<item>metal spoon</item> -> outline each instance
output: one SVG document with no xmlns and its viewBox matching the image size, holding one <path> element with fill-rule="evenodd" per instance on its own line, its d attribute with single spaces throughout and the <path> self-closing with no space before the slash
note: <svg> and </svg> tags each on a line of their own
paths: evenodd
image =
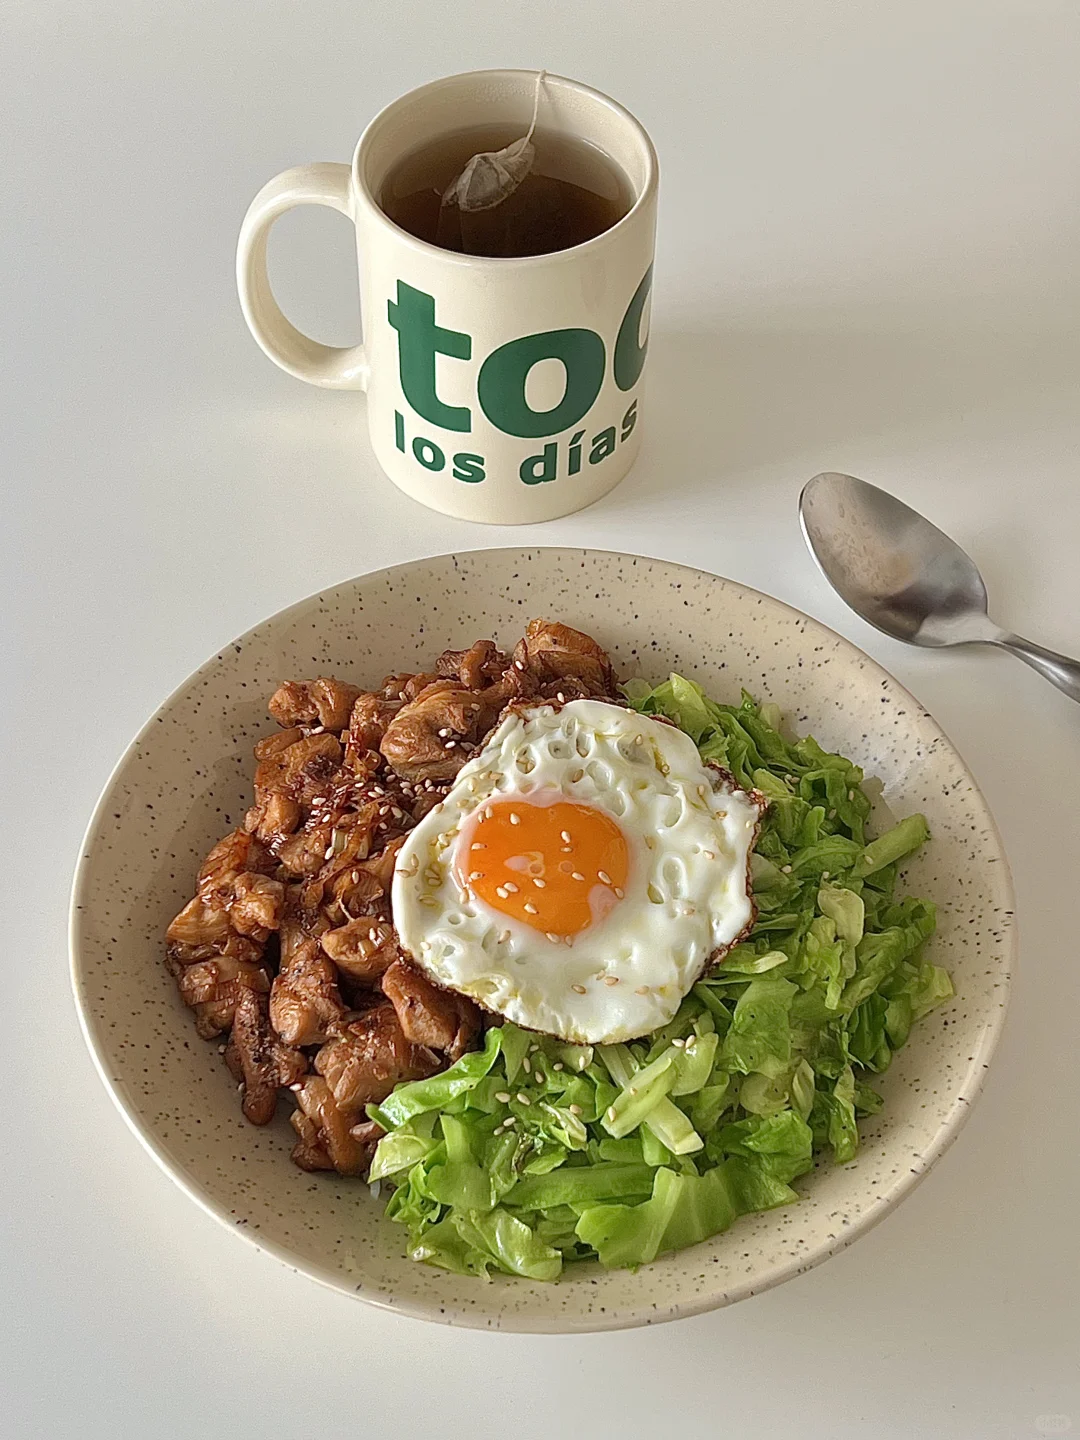
<svg viewBox="0 0 1080 1440">
<path fill-rule="evenodd" d="M 857 614 L 888 636 L 927 648 L 984 642 L 1010 651 L 1074 700 L 1080 702 L 1080 663 L 1005 631 L 989 620 L 985 583 L 971 558 L 948 536 L 894 496 L 853 476 L 830 472 L 813 477 L 800 496 L 800 519 L 806 542 L 827 580 Z"/>
</svg>

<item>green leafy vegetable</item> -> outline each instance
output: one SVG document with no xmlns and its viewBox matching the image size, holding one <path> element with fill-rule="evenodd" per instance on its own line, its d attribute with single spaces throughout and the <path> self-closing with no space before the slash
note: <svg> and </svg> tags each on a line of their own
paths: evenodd
<svg viewBox="0 0 1080 1440">
<path fill-rule="evenodd" d="M 868 1081 L 885 1071 L 919 1019 L 954 995 L 949 974 L 922 955 L 936 922 L 932 903 L 897 894 L 901 864 L 929 838 L 924 817 L 910 815 L 867 843 L 871 806 L 859 767 L 807 737 L 789 741 L 781 731 L 779 709 L 744 696 L 737 706 L 717 704 L 689 679 L 673 676 L 655 688 L 637 680 L 624 689 L 632 708 L 672 720 L 696 741 L 703 758 L 725 766 L 742 786 L 757 788 L 769 801 L 750 868 L 758 915 L 753 932 L 688 994 L 674 1019 L 653 1035 L 629 1044 L 577 1047 L 506 1024 L 488 1029 L 483 1047 L 430 1079 L 404 1084 L 367 1113 L 387 1130 L 376 1150 L 369 1178 L 393 1186 L 386 1213 L 408 1229 L 410 1257 L 465 1275 L 509 1274 L 550 1281 L 580 1258 L 632 1268 L 726 1230 L 740 1215 L 795 1202 L 797 1181 L 823 1152 L 842 1165 L 857 1156 L 859 1118 L 876 1112 L 884 1101 Z"/>
</svg>

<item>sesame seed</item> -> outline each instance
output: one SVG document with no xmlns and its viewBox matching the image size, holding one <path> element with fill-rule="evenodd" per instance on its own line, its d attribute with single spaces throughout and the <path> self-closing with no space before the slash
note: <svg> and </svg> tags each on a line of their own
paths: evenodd
<svg viewBox="0 0 1080 1440">
<path fill-rule="evenodd" d="M 649 986 L 640 986 L 635 989 L 635 994 L 641 996 L 649 994 Z"/>
<path fill-rule="evenodd" d="M 458 741 L 451 739 L 445 742 L 444 748 L 448 750 L 454 748 Z"/>
<path fill-rule="evenodd" d="M 515 894 L 518 893 L 519 888 L 514 882 L 506 882 L 504 886 L 505 891 L 511 894 Z"/>
<path fill-rule="evenodd" d="M 546 888 L 546 882 L 539 878 L 533 877 L 532 882 L 535 887 L 541 889 Z"/>
<path fill-rule="evenodd" d="M 477 851 L 482 850 L 486 848 L 485 844 L 479 842 L 475 842 L 471 844 L 470 849 L 472 851 Z"/>
<path fill-rule="evenodd" d="M 562 1072 L 565 1068 L 563 1062 L 555 1062 L 552 1067 L 553 1071 L 558 1072 Z"/>
<path fill-rule="evenodd" d="M 508 899 L 508 892 L 506 888 L 502 886 L 496 886 L 496 892 L 497 896 L 502 899 Z"/>
<path fill-rule="evenodd" d="M 617 899 L 621 899 L 625 898 L 625 891 L 619 887 L 613 887 L 613 892 Z"/>
<path fill-rule="evenodd" d="M 509 817 L 510 824 L 516 825 L 520 824 L 520 817 L 514 812 L 510 812 Z"/>
<path fill-rule="evenodd" d="M 792 871 L 792 864 L 786 864 L 780 868 L 783 874 L 790 874 Z"/>
<path fill-rule="evenodd" d="M 452 733 L 448 727 L 443 727 L 438 730 L 437 733 L 440 738 L 445 738 L 447 737 Z"/>
<path fill-rule="evenodd" d="M 509 1115 L 503 1122 L 503 1125 L 506 1130 L 512 1130 L 517 1122 L 517 1117 L 513 1115 Z"/>
<path fill-rule="evenodd" d="M 604 984 L 608 986 L 614 986 L 620 983 L 619 977 L 610 975 L 604 977 Z"/>
<path fill-rule="evenodd" d="M 580 995 L 586 994 L 586 987 L 576 983 L 571 986 L 571 988 L 574 992 Z"/>
<path fill-rule="evenodd" d="M 541 1084 L 545 1083 L 545 1076 L 538 1068 L 534 1073 L 534 1079 L 536 1083 Z"/>
<path fill-rule="evenodd" d="M 505 1104 L 510 1102 L 511 1097 L 508 1091 L 500 1091 L 495 1094 L 495 1098 L 497 1102 Z"/>
<path fill-rule="evenodd" d="M 567 844 L 571 843 L 571 836 L 569 832 L 564 829 L 561 833 L 561 839 Z"/>
<path fill-rule="evenodd" d="M 583 1114 L 583 1109 L 578 1103 L 572 1103 L 569 1107 L 570 1113 L 579 1117 Z"/>
<path fill-rule="evenodd" d="M 559 704 L 565 703 L 565 698 L 564 693 L 560 691 L 556 693 L 556 699 Z"/>
<path fill-rule="evenodd" d="M 378 932 L 373 926 L 368 933 L 368 940 L 372 943 L 376 943 L 378 936 Z"/>
<path fill-rule="evenodd" d="M 855 793 L 853 789 L 849 789 L 847 793 L 847 798 L 850 803 L 854 798 L 854 793 Z"/>
<path fill-rule="evenodd" d="M 673 1037 L 671 1043 L 675 1048 L 684 1048 L 686 1043 L 684 1039 L 677 1037 Z"/>
<path fill-rule="evenodd" d="M 225 1044 L 222 1044 L 217 1047 L 217 1054 L 224 1054 L 227 1048 Z"/>
<path fill-rule="evenodd" d="M 705 859 L 712 860 L 716 860 L 716 852 L 709 850 L 705 850 L 702 852 Z"/>
<path fill-rule="evenodd" d="M 532 1103 L 530 1097 L 524 1092 L 518 1092 L 516 1098 L 519 1103 L 524 1106 L 528 1106 Z"/>
<path fill-rule="evenodd" d="M 530 1073 L 532 1068 L 532 1063 L 527 1054 L 522 1060 L 521 1064 L 525 1073 Z"/>
<path fill-rule="evenodd" d="M 534 915 L 538 914 L 537 908 L 530 902 L 526 902 L 524 905 L 524 910 L 528 913 Z"/>
<path fill-rule="evenodd" d="M 528 1047 L 528 1054 L 534 1054 L 538 1053 L 540 1048 L 538 1044 L 534 1043 Z"/>
<path fill-rule="evenodd" d="M 830 809 L 828 812 L 828 817 L 831 821 L 831 819 L 835 819 L 837 812 L 835 809 Z"/>
<path fill-rule="evenodd" d="M 599 881 L 605 885 L 611 885 L 611 879 L 607 872 L 600 869 L 597 873 Z"/>
<path fill-rule="evenodd" d="M 552 944 L 559 944 L 561 941 L 561 937 L 557 934 L 553 932 L 546 932 L 546 937 Z"/>
<path fill-rule="evenodd" d="M 585 877 L 582 873 L 575 871 L 571 873 L 571 878 L 577 881 L 584 881 Z"/>
<path fill-rule="evenodd" d="M 572 845 L 565 845 L 560 848 L 560 852 L 566 854 L 572 853 Z"/>
<path fill-rule="evenodd" d="M 493 1137 L 501 1136 L 504 1132 L 504 1127 L 501 1123 L 492 1132 Z"/>
<path fill-rule="evenodd" d="M 294 1092 L 298 1092 L 302 1090 L 303 1086 L 299 1083 L 294 1083 L 289 1086 L 290 1091 Z"/>
<path fill-rule="evenodd" d="M 502 931 L 498 938 L 500 944 L 506 944 L 511 938 L 511 933 L 509 929 Z"/>
<path fill-rule="evenodd" d="M 471 871 L 467 877 L 470 882 L 476 881 L 482 878 L 482 872 L 478 871 Z"/>
<path fill-rule="evenodd" d="M 822 871 L 821 878 L 824 880 L 828 880 L 830 877 L 830 872 L 826 870 Z"/>
<path fill-rule="evenodd" d="M 606 1112 L 608 1120 L 614 1122 L 617 1118 L 617 1113 L 614 1106 L 610 1106 Z"/>
<path fill-rule="evenodd" d="M 525 664 L 520 660 L 515 660 L 513 663 L 515 668 L 522 672 L 525 668 Z"/>
<path fill-rule="evenodd" d="M 493 817 L 493 811 L 490 805 L 484 810 L 484 819 L 490 821 Z"/>
</svg>

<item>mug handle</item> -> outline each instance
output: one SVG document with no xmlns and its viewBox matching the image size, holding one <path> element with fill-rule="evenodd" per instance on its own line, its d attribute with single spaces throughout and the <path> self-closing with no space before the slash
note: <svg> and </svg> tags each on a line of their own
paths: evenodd
<svg viewBox="0 0 1080 1440">
<path fill-rule="evenodd" d="M 369 369 L 364 346 L 332 347 L 303 335 L 284 315 L 273 296 L 267 270 L 267 238 L 273 222 L 290 209 L 306 204 L 323 205 L 350 217 L 350 166 L 340 163 L 322 162 L 288 169 L 266 184 L 251 203 L 241 227 L 237 252 L 237 284 L 242 311 L 250 331 L 266 355 L 283 370 L 300 379 L 327 389 L 367 390 Z"/>
</svg>

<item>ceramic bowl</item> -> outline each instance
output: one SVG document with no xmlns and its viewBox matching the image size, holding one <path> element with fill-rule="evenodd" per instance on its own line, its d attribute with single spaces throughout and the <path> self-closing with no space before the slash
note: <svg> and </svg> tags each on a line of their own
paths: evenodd
<svg viewBox="0 0 1080 1440">
<path fill-rule="evenodd" d="M 161 706 L 121 759 L 90 822 L 74 886 L 71 939 L 74 986 L 85 1034 L 103 1080 L 139 1140 L 193 1200 L 248 1241 L 321 1283 L 379 1305 L 445 1323 L 510 1330 L 560 1332 L 654 1323 L 728 1304 L 791 1278 L 847 1246 L 908 1194 L 957 1134 L 981 1085 L 1004 1017 L 1013 947 L 1011 880 L 998 831 L 968 769 L 932 718 L 907 691 L 857 648 L 797 610 L 730 581 L 663 561 L 577 549 L 500 549 L 437 557 L 366 575 L 309 598 L 263 622 L 212 657 Z M 460 1278 L 406 1260 L 402 1232 L 360 1182 L 298 1171 L 288 1160 L 293 1134 L 283 1115 L 265 1130 L 246 1124 L 216 1043 L 201 1042 L 162 962 L 164 929 L 191 889 L 196 868 L 213 842 L 241 820 L 251 796 L 252 743 L 272 728 L 265 702 L 281 680 L 327 674 L 373 684 L 386 672 L 425 668 L 440 651 L 489 635 L 508 647 L 533 615 L 556 617 L 593 634 L 610 650 L 622 672 L 659 679 L 678 669 L 722 700 L 738 700 L 741 686 L 780 705 L 794 726 L 852 757 L 882 783 L 885 803 L 898 814 L 920 809 L 928 817 L 934 841 L 910 866 L 907 887 L 936 899 L 941 920 L 932 955 L 953 973 L 958 996 L 919 1025 L 883 1080 L 885 1110 L 864 1124 L 856 1163 L 818 1170 L 800 1181 L 801 1203 L 742 1219 L 725 1234 L 632 1273 L 573 1265 L 556 1284 Z"/>
</svg>

